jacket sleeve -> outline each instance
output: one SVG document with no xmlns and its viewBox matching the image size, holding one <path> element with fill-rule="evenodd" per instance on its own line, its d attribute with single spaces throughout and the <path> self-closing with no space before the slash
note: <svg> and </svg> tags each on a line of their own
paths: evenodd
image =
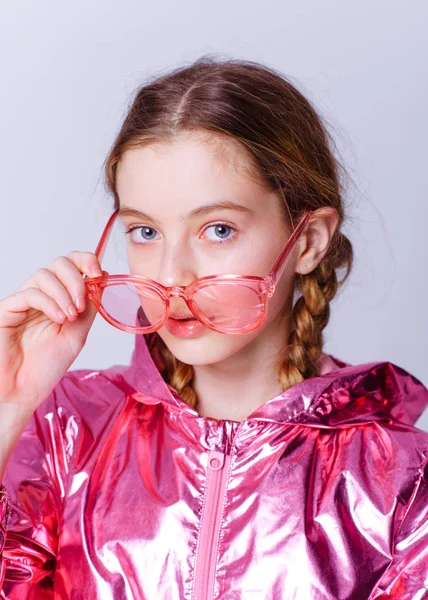
<svg viewBox="0 0 428 600">
<path fill-rule="evenodd" d="M 420 469 L 414 489 L 405 511 L 404 516 L 395 536 L 391 562 L 370 595 L 369 600 L 428 600 L 428 461 L 428 450 Z"/>
<path fill-rule="evenodd" d="M 10 458 L 0 492 L 1 521 L 0 532 L 0 598 L 14 600 L 49 599 L 53 598 L 53 581 L 62 513 L 64 482 L 66 471 L 66 449 L 63 443 L 63 433 L 61 423 L 61 414 L 56 407 L 55 390 L 48 399 L 38 407 L 19 440 Z"/>
</svg>

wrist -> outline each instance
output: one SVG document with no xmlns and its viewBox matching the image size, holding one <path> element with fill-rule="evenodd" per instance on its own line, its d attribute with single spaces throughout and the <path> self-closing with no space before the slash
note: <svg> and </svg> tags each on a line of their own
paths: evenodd
<svg viewBox="0 0 428 600">
<path fill-rule="evenodd" d="M 25 428 L 32 417 L 33 411 L 28 406 L 22 405 L 12 402 L 0 402 L 0 482 L 2 482 L 5 470 L 10 457 Z"/>
</svg>

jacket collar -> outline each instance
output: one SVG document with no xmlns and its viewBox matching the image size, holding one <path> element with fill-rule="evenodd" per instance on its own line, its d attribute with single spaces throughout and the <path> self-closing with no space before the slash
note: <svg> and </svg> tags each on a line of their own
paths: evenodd
<svg viewBox="0 0 428 600">
<path fill-rule="evenodd" d="M 428 391 L 420 381 L 403 369 L 389 362 L 375 362 L 358 365 L 350 365 L 328 354 L 323 354 L 320 359 L 320 375 L 303 381 L 267 401 L 248 416 L 245 420 L 260 420 L 283 423 L 300 423 L 308 426 L 327 427 L 341 427 L 374 421 L 396 419 L 409 424 L 414 424 L 428 404 Z M 135 399 L 146 404 L 155 404 L 162 403 L 172 411 L 200 419 L 204 419 L 178 395 L 176 391 L 165 382 L 160 371 L 161 362 L 155 351 L 154 342 L 156 334 L 135 335 L 135 345 L 130 366 L 125 377 L 131 386 L 130 391 Z"/>
</svg>

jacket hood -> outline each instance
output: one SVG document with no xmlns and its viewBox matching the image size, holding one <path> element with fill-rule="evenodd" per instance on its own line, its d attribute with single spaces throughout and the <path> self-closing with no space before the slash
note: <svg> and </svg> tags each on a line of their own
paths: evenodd
<svg viewBox="0 0 428 600">
<path fill-rule="evenodd" d="M 389 362 L 374 362 L 356 365 L 350 365 L 328 354 L 323 354 L 319 359 L 320 375 L 304 380 L 265 402 L 244 420 L 253 420 L 295 424 L 299 423 L 309 426 L 330 428 L 345 427 L 369 422 L 396 420 L 413 426 L 428 404 L 428 389 L 415 377 L 405 370 Z M 163 403 L 168 410 L 197 419 L 211 419 L 201 416 L 180 397 L 174 389 L 165 382 L 161 374 L 161 361 L 154 347 L 156 333 L 135 336 L 135 346 L 130 365 L 124 370 L 114 366 L 103 374 L 109 378 L 113 377 L 116 383 L 137 400 L 146 404 Z"/>
</svg>

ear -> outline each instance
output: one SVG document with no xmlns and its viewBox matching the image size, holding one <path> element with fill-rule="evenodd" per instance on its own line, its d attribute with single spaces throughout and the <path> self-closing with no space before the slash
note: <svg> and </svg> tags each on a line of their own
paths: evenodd
<svg viewBox="0 0 428 600">
<path fill-rule="evenodd" d="M 295 272 L 303 275 L 312 272 L 322 260 L 328 251 L 332 238 L 337 228 L 339 220 L 339 215 L 335 208 L 331 207 L 324 207 L 314 211 L 308 221 L 299 241 L 299 248 L 296 263 Z"/>
</svg>

